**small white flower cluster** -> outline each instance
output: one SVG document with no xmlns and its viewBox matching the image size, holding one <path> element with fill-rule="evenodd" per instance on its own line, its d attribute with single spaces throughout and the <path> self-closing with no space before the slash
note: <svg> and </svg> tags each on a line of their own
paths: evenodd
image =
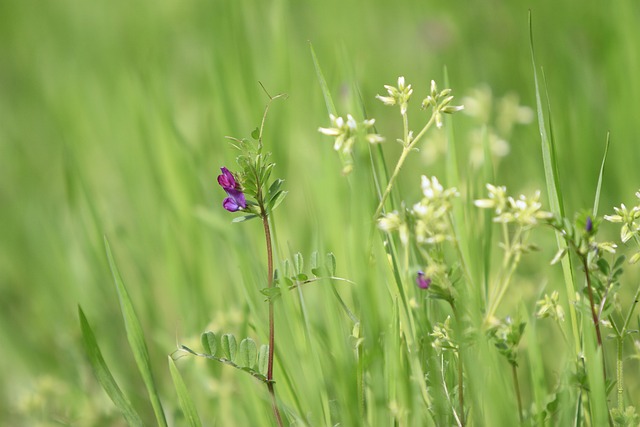
<svg viewBox="0 0 640 427">
<path fill-rule="evenodd" d="M 376 95 L 376 98 L 383 102 L 386 105 L 400 105 L 400 111 L 402 116 L 406 115 L 408 102 L 413 92 L 411 85 L 405 85 L 405 80 L 403 76 L 398 78 L 398 86 L 394 87 L 390 85 L 384 85 L 384 86 L 390 96 L 386 96 Z"/>
<path fill-rule="evenodd" d="M 418 244 L 435 244 L 452 239 L 450 232 L 449 213 L 451 209 L 451 200 L 460 195 L 455 188 L 444 189 L 436 177 L 428 178 L 422 175 L 421 185 L 424 198 L 405 213 L 408 218 L 405 222 L 400 214 L 394 211 L 381 217 L 378 221 L 378 227 L 385 232 L 399 231 L 402 244 L 408 244 L 411 230 Z"/>
<path fill-rule="evenodd" d="M 371 143 L 378 143 L 383 141 L 383 138 L 377 134 L 368 131 L 375 124 L 375 119 L 365 120 L 359 123 L 348 113 L 346 121 L 341 117 L 337 117 L 331 114 L 330 119 L 332 127 L 326 128 L 321 127 L 317 130 L 322 134 L 335 137 L 334 150 L 349 154 L 352 152 L 353 145 L 358 135 L 361 130 L 365 132 L 364 139 Z"/>
<path fill-rule="evenodd" d="M 445 89 L 439 92 L 436 83 L 432 79 L 430 93 L 422 102 L 421 106 L 423 109 L 434 108 L 434 116 L 437 127 L 441 128 L 443 124 L 442 118 L 442 114 L 452 114 L 463 109 L 463 106 L 452 106 L 450 104 L 454 97 L 450 95 L 452 89 Z M 385 96 L 377 95 L 376 97 L 386 105 L 399 105 L 401 115 L 406 117 L 408 102 L 413 92 L 410 84 L 405 84 L 405 78 L 402 76 L 398 78 L 397 88 L 388 84 L 384 86 L 387 91 L 389 96 Z"/>
<path fill-rule="evenodd" d="M 464 109 L 464 105 L 456 106 L 449 105 L 454 98 L 451 94 L 451 89 L 448 88 L 438 92 L 437 86 L 434 80 L 431 80 L 431 86 L 430 95 L 424 99 L 421 105 L 423 109 L 427 109 L 431 107 L 434 109 L 436 126 L 440 129 L 443 125 L 443 121 L 442 114 L 452 114 Z"/>
<path fill-rule="evenodd" d="M 433 331 L 430 335 L 433 339 L 432 346 L 437 352 L 441 352 L 443 350 L 455 350 L 459 347 L 455 343 L 451 337 L 452 333 L 451 327 L 450 325 L 451 317 L 447 316 L 446 320 L 442 323 L 435 323 Z"/>
<path fill-rule="evenodd" d="M 515 223 L 521 226 L 532 226 L 537 224 L 539 220 L 548 220 L 554 218 L 552 213 L 541 210 L 542 206 L 540 202 L 540 191 L 536 191 L 533 197 L 528 198 L 523 195 L 516 199 L 510 196 L 506 196 L 506 187 L 487 184 L 487 188 L 489 192 L 489 198 L 477 200 L 474 203 L 477 207 L 495 210 L 494 222 L 507 223 Z"/>
<path fill-rule="evenodd" d="M 604 219 L 613 223 L 621 223 L 623 224 L 620 231 L 620 237 L 622 242 L 625 243 L 634 237 L 637 241 L 640 236 L 640 226 L 637 221 L 640 219 L 640 204 L 635 206 L 631 209 L 629 209 L 623 204 L 619 207 L 614 207 L 615 215 L 605 215 Z M 633 264 L 640 261 L 640 252 L 638 252 L 631 257 L 629 262 Z M 634 193 L 639 200 L 640 198 L 640 191 Z"/>
<path fill-rule="evenodd" d="M 619 208 L 614 206 L 615 215 L 605 215 L 604 219 L 610 222 L 617 223 L 623 223 L 621 230 L 621 241 L 625 243 L 640 232 L 640 227 L 636 221 L 636 220 L 640 218 L 640 206 L 635 206 L 630 210 L 623 204 Z"/>
<path fill-rule="evenodd" d="M 545 294 L 543 299 L 539 300 L 536 304 L 539 308 L 535 315 L 539 318 L 550 318 L 556 321 L 564 321 L 565 315 L 563 307 L 559 304 L 559 295 L 558 291 L 553 291 L 551 295 Z"/>
</svg>

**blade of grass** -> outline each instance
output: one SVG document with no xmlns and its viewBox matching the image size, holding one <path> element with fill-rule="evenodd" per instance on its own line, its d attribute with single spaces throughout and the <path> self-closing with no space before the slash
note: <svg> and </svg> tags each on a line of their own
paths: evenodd
<svg viewBox="0 0 640 427">
<path fill-rule="evenodd" d="M 323 95 L 327 109 L 328 113 L 331 114 L 336 115 L 336 109 L 332 97 L 325 79 L 319 64 L 315 51 L 311 42 L 309 42 L 309 46 L 317 76 Z"/>
<path fill-rule="evenodd" d="M 78 305 L 78 312 L 83 338 L 83 343 L 91 365 L 97 379 L 110 398 L 123 415 L 125 419 L 130 426 L 143 426 L 141 418 L 118 386 L 113 376 L 107 366 L 92 330 L 81 307 Z"/>
<path fill-rule="evenodd" d="M 604 381 L 603 375 L 600 374 L 603 366 L 603 359 L 602 346 L 597 345 L 597 340 L 589 316 L 583 316 L 583 335 L 585 344 L 584 349 L 588 386 L 589 385 L 588 395 L 589 403 L 588 407 L 590 412 L 592 425 L 597 426 L 602 426 L 613 425 L 609 420 L 609 413 L 607 405 L 607 400 L 606 385 Z"/>
<path fill-rule="evenodd" d="M 602 161 L 601 166 L 599 173 L 598 181 L 596 190 L 594 203 L 593 210 L 592 214 L 594 218 L 598 216 L 597 215 L 599 204 L 603 177 L 605 165 L 608 154 L 610 143 L 610 133 L 607 133 L 607 137 Z"/>
<path fill-rule="evenodd" d="M 491 213 L 487 211 L 483 213 L 484 219 L 484 228 L 485 232 L 483 249 L 484 259 L 484 267 L 483 265 L 484 274 L 482 279 L 484 286 L 482 298 L 483 308 L 485 307 L 488 296 L 491 267 L 491 263 L 493 246 L 492 242 L 493 236 L 493 221 Z M 482 129 L 483 134 L 484 158 L 483 168 L 484 182 L 495 184 L 495 173 L 491 159 L 491 153 L 490 142 L 486 125 Z M 472 206 L 471 199 L 468 205 Z M 484 187 L 481 191 L 485 191 Z"/>
<path fill-rule="evenodd" d="M 115 262 L 108 240 L 105 235 L 104 240 L 106 253 L 117 291 L 123 316 L 128 341 L 148 392 L 151 402 L 158 424 L 163 427 L 167 427 L 167 423 L 153 376 L 148 350 L 145 341 L 141 325 L 135 311 L 131 300 Z"/>
<path fill-rule="evenodd" d="M 168 361 L 171 375 L 178 397 L 180 406 L 185 417 L 188 421 L 189 426 L 194 427 L 201 427 L 201 421 L 187 388 L 177 367 L 176 366 L 174 361 L 171 356 L 168 356 Z"/>
<path fill-rule="evenodd" d="M 564 210 L 558 176 L 554 140 L 547 135 L 542 104 L 540 87 L 535 60 L 532 21 L 531 11 L 529 13 L 529 25 L 530 47 L 535 87 L 536 106 L 539 130 L 541 138 L 542 151 L 545 176 L 551 212 L 555 215 L 560 217 L 564 217 Z M 569 257 L 562 258 L 562 266 L 567 296 L 568 299 L 574 298 L 575 293 L 572 264 Z M 574 341 L 574 355 L 576 359 L 580 351 L 580 339 L 578 331 L 578 321 L 574 304 L 568 303 L 569 308 L 572 333 Z M 558 247 L 562 249 L 567 246 L 560 234 L 556 232 L 556 239 Z M 545 85 L 545 90 L 548 101 L 548 92 Z"/>
</svg>

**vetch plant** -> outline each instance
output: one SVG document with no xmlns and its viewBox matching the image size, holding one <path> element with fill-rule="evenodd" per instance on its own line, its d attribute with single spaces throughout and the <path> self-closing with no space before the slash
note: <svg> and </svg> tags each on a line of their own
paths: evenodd
<svg viewBox="0 0 640 427">
<path fill-rule="evenodd" d="M 222 173 L 217 178 L 219 184 L 228 196 L 223 202 L 223 208 L 230 212 L 243 211 L 245 215 L 235 218 L 232 222 L 240 222 L 256 218 L 262 221 L 266 245 L 267 263 L 267 288 L 263 293 L 270 294 L 274 285 L 274 265 L 270 218 L 271 212 L 277 208 L 287 194 L 281 187 L 284 181 L 280 179 L 269 181 L 275 164 L 269 161 L 270 153 L 263 153 L 263 131 L 269 108 L 273 101 L 286 95 L 281 94 L 272 97 L 267 93 L 269 100 L 265 109 L 261 125 L 251 134 L 256 142 L 245 139 L 230 138 L 234 147 L 240 151 L 237 162 L 241 170 L 234 174 L 225 167 L 220 168 Z M 217 356 L 217 335 L 210 331 L 203 334 L 201 340 L 205 353 L 198 353 L 185 346 L 180 346 L 180 350 L 195 355 L 211 359 L 245 371 L 266 384 L 271 398 L 271 404 L 274 417 L 279 427 L 284 425 L 275 393 L 275 382 L 273 378 L 275 339 L 274 300 L 269 298 L 268 330 L 269 334 L 268 345 L 262 345 L 259 350 L 252 338 L 244 338 L 238 347 L 236 337 L 231 334 L 222 334 L 222 343 L 223 357 Z"/>
</svg>

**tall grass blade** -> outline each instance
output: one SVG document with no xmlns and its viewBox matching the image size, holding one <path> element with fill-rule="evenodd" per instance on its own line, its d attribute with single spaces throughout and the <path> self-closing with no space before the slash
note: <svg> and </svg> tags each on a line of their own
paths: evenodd
<svg viewBox="0 0 640 427">
<path fill-rule="evenodd" d="M 125 419 L 130 426 L 143 426 L 141 418 L 118 386 L 114 378 L 105 362 L 93 332 L 81 307 L 78 305 L 78 312 L 83 338 L 83 343 L 91 365 L 94 372 L 99 382 L 110 398 L 123 415 Z"/>
<path fill-rule="evenodd" d="M 201 421 L 187 388 L 177 367 L 176 366 L 174 361 L 171 356 L 168 356 L 168 361 L 171 375 L 178 397 L 180 406 L 184 415 L 188 422 L 188 425 L 192 427 L 201 427 Z"/>
<path fill-rule="evenodd" d="M 610 143 L 610 133 L 607 133 L 607 137 L 602 161 L 601 166 L 599 173 L 598 181 L 596 190 L 594 204 L 592 213 L 594 218 L 598 216 L 597 215 L 599 205 L 601 190 L 604 171 L 606 161 L 608 154 Z"/>
<path fill-rule="evenodd" d="M 323 95 L 328 113 L 330 114 L 337 115 L 335 106 L 329 89 L 319 64 L 315 51 L 311 42 L 310 41 L 309 45 L 316 73 Z"/>
<path fill-rule="evenodd" d="M 540 87 L 535 60 L 532 21 L 531 11 L 529 14 L 530 47 L 535 87 L 537 117 L 541 141 L 546 184 L 547 188 L 551 212 L 555 215 L 560 217 L 564 217 L 564 211 L 558 177 L 554 143 L 553 139 L 548 137 L 545 125 L 545 119 L 542 104 Z M 570 257 L 564 257 L 562 260 L 562 266 L 567 296 L 568 300 L 575 297 L 575 292 L 573 274 Z M 580 340 L 578 330 L 578 323 L 576 311 L 574 304 L 569 303 L 569 308 L 572 333 L 574 341 L 574 355 L 576 358 L 580 350 Z M 566 244 L 561 235 L 556 232 L 556 240 L 559 248 L 565 248 Z"/>
<path fill-rule="evenodd" d="M 108 240 L 105 235 L 104 241 L 106 253 L 118 294 L 128 340 L 138 367 L 148 392 L 151 402 L 158 424 L 163 427 L 167 427 L 167 423 L 159 396 L 152 373 L 150 360 L 147 347 L 144 338 L 141 325 L 134 309 L 133 305 L 115 262 Z"/>
</svg>

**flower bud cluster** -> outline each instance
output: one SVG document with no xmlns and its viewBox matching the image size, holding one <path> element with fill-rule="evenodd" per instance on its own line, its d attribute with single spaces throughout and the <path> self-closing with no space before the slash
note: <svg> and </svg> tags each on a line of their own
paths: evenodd
<svg viewBox="0 0 640 427">
<path fill-rule="evenodd" d="M 634 238 L 640 246 L 640 225 L 638 221 L 640 218 L 640 201 L 639 204 L 630 209 L 629 209 L 623 204 L 619 207 L 614 207 L 615 215 L 605 215 L 604 219 L 613 223 L 622 223 L 620 234 L 621 241 L 625 243 Z M 636 252 L 630 259 L 629 262 L 633 264 L 640 261 L 640 252 Z M 640 198 L 640 191 L 634 193 L 639 200 Z"/>
<path fill-rule="evenodd" d="M 540 202 L 540 191 L 536 191 L 533 197 L 528 198 L 521 194 L 518 199 L 506 195 L 506 187 L 487 184 L 486 188 L 489 190 L 489 198 L 477 200 L 474 203 L 477 207 L 489 209 L 494 209 L 495 213 L 494 222 L 507 223 L 515 223 L 521 226 L 532 226 L 537 224 L 539 220 L 549 220 L 553 218 L 553 214 L 542 210 L 542 205 Z"/>
<path fill-rule="evenodd" d="M 389 232 L 398 231 L 403 244 L 408 244 L 409 238 L 412 235 L 419 244 L 435 244 L 452 239 L 449 221 L 449 214 L 452 208 L 451 204 L 452 198 L 460 196 L 455 188 L 444 189 L 436 177 L 429 178 L 422 176 L 421 181 L 423 199 L 405 212 L 404 218 L 397 212 L 393 212 L 383 215 L 378 221 L 378 226 L 381 230 Z"/>
</svg>

